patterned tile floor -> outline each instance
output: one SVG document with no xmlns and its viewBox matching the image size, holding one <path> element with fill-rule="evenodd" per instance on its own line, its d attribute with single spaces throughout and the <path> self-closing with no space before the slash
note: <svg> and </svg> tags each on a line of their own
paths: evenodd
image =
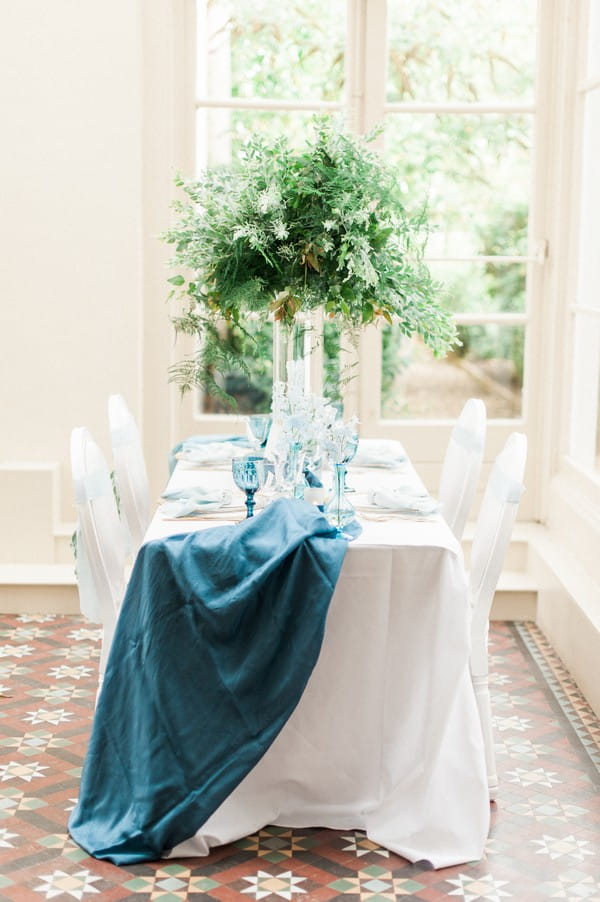
<svg viewBox="0 0 600 902">
<path fill-rule="evenodd" d="M 95 692 L 99 632 L 78 617 L 24 616 L 0 617 L 0 899 L 15 902 L 86 899 L 168 902 L 172 900 L 395 900 L 516 900 L 522 902 L 551 899 L 600 901 L 600 725 L 551 648 L 533 624 L 494 624 L 491 635 L 491 668 L 498 759 L 501 787 L 484 860 L 438 871 L 411 864 L 368 841 L 360 832 L 266 828 L 257 835 L 214 851 L 209 857 L 119 868 L 90 858 L 69 839 L 65 824 L 78 792 L 78 780 L 90 725 Z"/>
</svg>

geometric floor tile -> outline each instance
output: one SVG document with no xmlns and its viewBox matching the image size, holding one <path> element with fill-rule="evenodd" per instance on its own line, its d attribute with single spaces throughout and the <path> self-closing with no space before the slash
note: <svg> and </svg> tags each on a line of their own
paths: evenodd
<svg viewBox="0 0 600 902">
<path fill-rule="evenodd" d="M 532 623 L 493 623 L 490 632 L 490 679 L 500 788 L 492 808 L 492 825 L 483 860 L 435 871 L 425 862 L 413 864 L 376 844 L 360 830 L 290 829 L 267 825 L 255 834 L 214 850 L 205 858 L 159 861 L 121 868 L 89 857 L 68 835 L 67 820 L 75 802 L 92 719 L 96 688 L 100 631 L 82 618 L 32 614 L 24 616 L 0 615 L 0 902 L 127 900 L 145 902 L 261 900 L 375 902 L 382 900 L 441 900 L 541 902 L 552 899 L 600 901 L 600 723 L 538 628 Z"/>
<path fill-rule="evenodd" d="M 286 828 L 273 826 L 262 830 L 257 834 L 245 838 L 234 843 L 236 847 L 247 852 L 253 852 L 260 858 L 273 863 L 279 862 L 293 857 L 294 853 L 308 850 L 314 843 L 311 836 L 301 836 L 300 831 L 296 831 Z"/>
<path fill-rule="evenodd" d="M 55 870 L 40 877 L 39 885 L 34 886 L 34 891 L 46 899 L 63 898 L 83 899 L 84 895 L 101 892 L 94 884 L 102 878 L 93 875 L 88 870 L 84 870 L 70 874 L 60 870 Z"/>
<path fill-rule="evenodd" d="M 290 871 L 273 874 L 259 869 L 255 875 L 242 877 L 248 885 L 240 892 L 258 900 L 271 896 L 291 900 L 295 894 L 305 894 L 306 890 L 300 885 L 306 881 L 306 877 L 296 876 Z"/>
<path fill-rule="evenodd" d="M 329 888 L 334 889 L 342 895 L 349 895 L 364 900 L 395 899 L 397 895 L 411 895 L 414 899 L 414 894 L 419 890 L 424 889 L 424 885 L 414 880 L 394 877 L 393 872 L 377 865 L 373 865 L 360 870 L 352 877 L 343 877 L 328 884 Z"/>
<path fill-rule="evenodd" d="M 370 851 L 382 857 L 388 858 L 391 854 L 388 850 L 380 847 L 365 835 L 359 831 L 355 831 L 352 835 L 347 835 L 340 837 L 350 844 L 342 847 L 343 851 L 348 851 L 353 852 L 359 857 L 367 855 Z"/>
<path fill-rule="evenodd" d="M 197 875 L 193 875 L 192 870 L 177 864 L 171 864 L 157 869 L 151 874 L 134 878 L 124 883 L 123 887 L 135 895 L 140 897 L 140 902 L 147 900 L 159 900 L 165 902 L 169 899 L 187 899 L 189 894 L 196 893 L 204 893 L 219 886 L 219 882 Z"/>
</svg>

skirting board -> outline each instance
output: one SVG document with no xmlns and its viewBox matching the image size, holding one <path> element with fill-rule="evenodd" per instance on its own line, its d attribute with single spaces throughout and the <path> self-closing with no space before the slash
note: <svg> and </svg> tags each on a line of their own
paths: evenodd
<svg viewBox="0 0 600 902">
<path fill-rule="evenodd" d="M 51 565 L 42 567 L 0 567 L 0 613 L 41 613 L 76 614 L 79 610 L 78 593 L 72 566 L 64 565 Z M 495 620 L 536 620 L 536 587 L 526 573 L 508 571 L 503 574 L 492 608 L 491 617 Z"/>
</svg>

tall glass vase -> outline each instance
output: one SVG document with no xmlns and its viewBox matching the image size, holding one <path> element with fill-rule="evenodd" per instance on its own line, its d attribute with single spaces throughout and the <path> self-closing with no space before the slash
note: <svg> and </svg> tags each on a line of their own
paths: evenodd
<svg viewBox="0 0 600 902">
<path fill-rule="evenodd" d="M 305 314 L 297 314 L 292 324 L 278 320 L 273 321 L 273 383 L 280 382 L 288 385 L 291 377 L 290 364 L 293 371 L 293 378 L 303 393 L 308 393 L 310 389 L 311 377 L 312 335 L 313 328 L 309 316 Z"/>
<path fill-rule="evenodd" d="M 343 534 L 345 528 L 355 517 L 355 510 L 350 501 L 346 498 L 345 491 L 345 485 L 346 465 L 342 463 L 335 463 L 333 466 L 333 477 L 332 496 L 325 506 L 324 513 L 331 525 L 335 527 L 338 535 Z"/>
</svg>

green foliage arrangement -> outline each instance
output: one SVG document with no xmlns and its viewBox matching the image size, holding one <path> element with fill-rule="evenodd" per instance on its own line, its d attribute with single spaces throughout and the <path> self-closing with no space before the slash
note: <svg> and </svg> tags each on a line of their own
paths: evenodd
<svg viewBox="0 0 600 902">
<path fill-rule="evenodd" d="M 177 179 L 187 198 L 175 204 L 178 221 L 164 239 L 175 247 L 172 297 L 184 303 L 181 314 L 173 318 L 177 331 L 202 337 L 198 352 L 172 367 L 171 378 L 185 391 L 197 385 L 217 395 L 225 394 L 214 376 L 241 365 L 222 340 L 222 322 L 242 327 L 248 315 L 263 322 L 272 317 L 290 326 L 298 312 L 323 308 L 327 316 L 351 331 L 378 320 L 396 324 L 404 335 L 419 334 L 438 357 L 457 341 L 451 314 L 440 306 L 441 286 L 433 280 L 422 256 L 429 230 L 424 210 L 409 214 L 403 205 L 395 171 L 362 139 L 345 134 L 323 120 L 315 120 L 314 134 L 302 152 L 294 151 L 283 136 L 271 141 L 257 137 L 250 141 L 239 164 L 206 171 L 198 181 Z"/>
</svg>

